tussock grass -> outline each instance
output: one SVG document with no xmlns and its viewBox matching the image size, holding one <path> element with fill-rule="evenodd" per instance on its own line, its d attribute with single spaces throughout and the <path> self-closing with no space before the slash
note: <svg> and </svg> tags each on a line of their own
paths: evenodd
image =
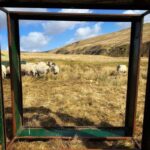
<svg viewBox="0 0 150 150">
<path fill-rule="evenodd" d="M 22 77 L 23 91 L 24 122 L 24 126 L 35 127 L 68 126 L 73 126 L 94 125 L 102 127 L 111 126 L 124 126 L 127 80 L 127 74 L 116 74 L 116 64 L 128 64 L 128 58 L 116 58 L 101 56 L 68 55 L 40 54 L 40 55 L 35 53 L 32 57 L 34 57 L 33 62 L 52 60 L 58 64 L 60 68 L 60 74 L 56 75 L 50 74 L 39 78 L 27 77 Z M 30 149 L 68 149 L 84 149 L 94 147 L 98 148 L 103 145 L 112 147 L 110 146 L 133 148 L 133 143 L 120 141 L 118 142 L 107 142 L 94 144 L 90 142 L 83 141 L 77 137 L 71 141 L 54 140 L 46 142 L 18 142 L 14 145 L 14 149 L 16 150 L 20 148 L 23 150 Z M 146 67 L 147 59 L 142 57 L 141 66 L 138 100 L 137 119 L 137 130 L 136 137 L 140 142 L 141 138 L 144 101 L 145 94 L 146 74 Z M 10 82 L 7 78 L 4 82 L 4 94 L 6 110 L 10 107 Z M 30 54 L 22 54 L 22 60 L 31 61 Z M 10 118 L 10 111 L 6 111 L 9 118 Z"/>
<path fill-rule="evenodd" d="M 110 67 L 92 64 L 88 65 L 84 63 L 71 64 L 67 64 L 62 61 L 59 66 L 60 66 L 61 70 L 60 74 L 56 76 L 51 74 L 39 78 L 25 77 L 22 78 L 23 86 L 23 96 L 24 104 L 23 102 L 25 108 L 30 108 L 34 110 L 35 107 L 41 107 L 44 109 L 49 109 L 49 113 L 45 115 L 54 121 L 54 125 L 66 126 L 83 125 L 96 125 L 101 126 L 101 122 L 105 121 L 112 126 L 122 126 L 124 122 L 123 117 L 124 119 L 124 114 L 126 91 L 126 84 L 127 76 L 110 76 L 111 71 L 116 69 L 116 66 Z M 43 115 L 39 113 L 34 116 L 30 118 L 26 118 L 26 111 L 24 116 L 27 124 L 29 126 L 28 121 L 31 126 L 41 126 L 40 124 L 44 125 L 53 126 L 53 121 L 43 124 L 40 120 L 42 120 Z M 122 118 L 119 120 L 115 120 L 115 118 Z M 112 107 L 114 114 L 111 113 Z M 35 119 L 38 114 L 39 118 Z M 122 106 L 122 110 L 118 109 Z M 76 113 L 80 111 L 80 114 Z M 122 100 L 121 105 L 119 104 Z M 34 123 L 31 121 L 34 120 Z M 112 116 L 109 115 L 112 114 Z"/>
<path fill-rule="evenodd" d="M 73 140 L 65 141 L 63 141 L 59 139 L 49 141 L 45 142 L 38 141 L 34 142 L 19 142 L 19 141 L 14 145 L 12 149 L 15 150 L 20 150 L 21 147 L 21 150 L 27 150 L 27 148 L 31 150 L 34 150 L 36 147 L 36 150 L 87 150 L 87 147 L 91 149 L 95 148 L 99 150 L 103 150 L 109 147 L 110 149 L 111 150 L 113 148 L 125 148 L 131 150 L 135 150 L 134 148 L 134 144 L 128 141 L 123 141 L 125 142 L 120 141 L 116 142 L 117 141 L 107 142 L 102 141 L 100 142 L 96 141 L 90 142 L 92 141 L 82 140 L 77 137 L 76 136 Z"/>
</svg>

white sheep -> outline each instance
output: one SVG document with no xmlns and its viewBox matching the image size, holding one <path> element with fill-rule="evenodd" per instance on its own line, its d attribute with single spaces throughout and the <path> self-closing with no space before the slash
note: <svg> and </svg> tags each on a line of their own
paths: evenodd
<svg viewBox="0 0 150 150">
<path fill-rule="evenodd" d="M 10 77 L 10 66 L 7 66 L 6 71 L 6 76 L 9 77 Z"/>
<path fill-rule="evenodd" d="M 44 62 L 38 62 L 37 64 L 42 66 L 46 66 L 47 64 Z"/>
<path fill-rule="evenodd" d="M 2 79 L 6 78 L 6 67 L 3 65 L 1 65 L 2 73 Z"/>
<path fill-rule="evenodd" d="M 40 62 L 36 64 L 36 69 L 38 76 L 44 75 L 48 73 L 50 71 L 50 67 L 44 62 Z"/>
<path fill-rule="evenodd" d="M 21 64 L 21 75 L 26 75 L 27 73 L 26 64 Z"/>
<path fill-rule="evenodd" d="M 127 66 L 125 65 L 118 65 L 117 68 L 117 72 L 120 73 L 127 73 Z"/>
<path fill-rule="evenodd" d="M 36 64 L 32 63 L 28 63 L 26 64 L 22 64 L 21 67 L 21 74 L 24 75 L 28 75 L 31 76 L 29 75 L 36 76 L 37 75 Z"/>
</svg>

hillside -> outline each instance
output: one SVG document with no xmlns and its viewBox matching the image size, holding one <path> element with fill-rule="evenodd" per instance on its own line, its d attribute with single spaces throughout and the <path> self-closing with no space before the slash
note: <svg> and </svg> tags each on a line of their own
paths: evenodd
<svg viewBox="0 0 150 150">
<path fill-rule="evenodd" d="M 98 36 L 84 40 L 79 41 L 65 46 L 54 50 L 55 51 L 48 51 L 50 52 L 58 54 L 84 54 L 99 55 L 118 56 L 128 56 L 129 51 L 130 35 L 130 29 L 126 29 L 120 31 L 104 35 L 100 36 Z M 148 23 L 144 25 L 143 36 L 143 41 L 141 53 L 141 56 L 147 56 L 148 53 L 148 49 L 150 49 L 150 23 Z"/>
</svg>

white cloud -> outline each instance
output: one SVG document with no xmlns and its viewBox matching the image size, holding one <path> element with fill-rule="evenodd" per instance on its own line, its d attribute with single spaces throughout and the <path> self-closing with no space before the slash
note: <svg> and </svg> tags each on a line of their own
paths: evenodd
<svg viewBox="0 0 150 150">
<path fill-rule="evenodd" d="M 82 27 L 77 29 L 75 34 L 78 40 L 79 39 L 84 39 L 85 38 L 94 36 L 98 34 L 101 28 L 99 23 L 95 24 L 93 27 L 85 26 L 87 27 Z"/>
<path fill-rule="evenodd" d="M 92 13 L 93 11 L 89 9 L 62 9 L 58 12 L 65 13 Z"/>
<path fill-rule="evenodd" d="M 141 14 L 145 12 L 144 10 L 127 10 L 122 13 L 124 14 Z M 126 28 L 131 27 L 131 23 L 127 22 L 118 22 L 117 24 L 120 28 L 124 29 L 122 28 Z M 144 23 L 150 23 L 150 13 L 148 16 L 147 14 L 144 18 Z"/>
<path fill-rule="evenodd" d="M 73 29 L 79 25 L 81 25 L 85 24 L 85 22 L 73 21 L 48 21 L 50 22 L 46 22 L 42 23 L 42 25 L 44 29 L 45 32 L 49 34 L 58 34 L 63 32 L 69 29 Z M 62 9 L 57 12 L 66 13 L 91 13 L 93 12 L 89 9 Z"/>
<path fill-rule="evenodd" d="M 26 36 L 21 36 L 21 50 L 27 51 L 25 50 L 33 51 L 37 51 L 41 50 L 42 47 L 43 49 L 43 46 L 46 46 L 50 40 L 48 36 L 45 35 L 41 32 L 31 32 Z M 42 8 L 6 8 L 7 10 L 12 11 L 19 11 L 34 12 L 48 12 L 48 9 Z M 40 24 L 43 22 L 41 21 L 26 20 L 22 20 L 20 21 L 21 25 L 37 25 L 38 23 Z"/>
<path fill-rule="evenodd" d="M 75 32 L 75 33 L 74 37 L 70 39 L 67 43 L 71 43 L 76 41 L 88 38 L 96 36 L 99 34 L 100 34 L 101 30 L 101 27 L 102 23 L 97 23 L 92 26 L 87 26 L 78 28 Z"/>
<path fill-rule="evenodd" d="M 80 25 L 84 22 L 72 21 L 50 21 L 48 22 L 44 22 L 42 25 L 45 32 L 45 33 L 50 34 L 52 35 L 61 33 L 69 29 L 73 29 L 75 26 Z"/>
<path fill-rule="evenodd" d="M 49 43 L 50 39 L 49 37 L 45 35 L 41 32 L 31 32 L 26 36 L 22 36 L 21 39 L 21 50 L 32 51 L 38 51 Z"/>
</svg>

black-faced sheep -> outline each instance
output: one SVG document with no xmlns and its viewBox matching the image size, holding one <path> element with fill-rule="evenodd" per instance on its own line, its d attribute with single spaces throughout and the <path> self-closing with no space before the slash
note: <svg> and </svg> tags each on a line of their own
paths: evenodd
<svg viewBox="0 0 150 150">
<path fill-rule="evenodd" d="M 60 70 L 58 66 L 59 65 L 57 65 L 54 63 L 50 64 L 49 65 L 50 69 L 52 73 L 56 75 L 57 74 L 61 71 Z"/>
</svg>

